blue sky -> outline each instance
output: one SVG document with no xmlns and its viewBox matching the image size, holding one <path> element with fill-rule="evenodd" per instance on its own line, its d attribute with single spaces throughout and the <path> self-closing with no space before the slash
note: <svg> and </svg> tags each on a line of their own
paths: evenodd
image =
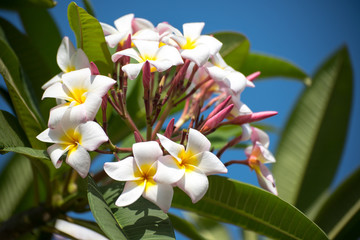
<svg viewBox="0 0 360 240">
<path fill-rule="evenodd" d="M 241 32 L 247 36 L 251 44 L 251 51 L 269 54 L 287 59 L 294 63 L 311 75 L 323 60 L 345 43 L 349 48 L 354 73 L 353 106 L 346 145 L 344 149 L 343 159 L 334 184 L 338 184 L 343 177 L 350 173 L 355 167 L 360 166 L 360 160 L 357 154 L 360 116 L 360 13 L 360 2 L 356 0 L 319 0 L 315 1 L 307 0 L 300 1 L 278 0 L 248 0 L 194 1 L 185 0 L 173 2 L 160 0 L 156 1 L 140 1 L 92 0 L 97 18 L 101 21 L 112 25 L 114 20 L 127 13 L 134 13 L 136 17 L 146 18 L 155 24 L 165 21 L 180 29 L 183 23 L 205 21 L 204 33 L 209 33 L 227 30 Z M 254 111 L 272 110 L 279 111 L 278 115 L 265 122 L 275 125 L 279 130 L 284 126 L 290 110 L 304 86 L 298 81 L 279 79 L 256 82 L 256 89 L 247 89 L 242 96 L 243 101 Z M 71 1 L 59 0 L 58 5 L 50 10 L 61 29 L 62 34 L 68 36 L 75 42 L 73 34 L 67 22 L 67 6 Z M 230 177 L 256 184 L 255 176 L 246 167 L 236 166 L 229 169 Z M 18 24 L 17 16 L 8 12 L 0 11 L 0 15 Z M 275 151 L 278 140 L 278 134 L 271 134 L 271 149 Z M 232 152 L 224 157 L 232 157 L 236 152 Z M 4 104 L 0 101 L 0 109 L 5 108 Z M 76 1 L 81 6 L 82 2 Z"/>
</svg>

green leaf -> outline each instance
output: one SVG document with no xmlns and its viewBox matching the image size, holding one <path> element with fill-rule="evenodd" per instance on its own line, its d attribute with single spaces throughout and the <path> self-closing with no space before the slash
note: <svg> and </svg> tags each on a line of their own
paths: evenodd
<svg viewBox="0 0 360 240">
<path fill-rule="evenodd" d="M 195 240 L 205 240 L 205 239 L 198 231 L 193 224 L 186 220 L 175 215 L 167 213 L 170 219 L 172 224 L 177 231 L 190 239 Z"/>
<path fill-rule="evenodd" d="M 83 0 L 83 2 L 85 9 L 88 13 L 94 17 L 96 17 L 95 14 L 93 7 L 90 0 Z"/>
<path fill-rule="evenodd" d="M 0 73 L 3 77 L 5 81 L 7 87 L 19 121 L 26 134 L 27 137 L 31 144 L 35 148 L 45 148 L 46 145 L 36 139 L 36 136 L 42 131 L 44 124 L 39 114 L 27 89 L 26 83 L 23 78 L 22 71 L 17 57 L 13 51 L 8 44 L 4 37 L 3 32 L 0 32 L 0 49 L 2 49 L 0 52 Z"/>
<path fill-rule="evenodd" d="M 322 65 L 313 78 L 313 84 L 303 92 L 288 121 L 280 141 L 276 156 L 277 162 L 274 166 L 273 171 L 277 184 L 279 195 L 302 210 L 308 209 L 315 200 L 320 197 L 323 192 L 327 190 L 335 175 L 341 156 L 346 137 L 347 128 L 350 114 L 352 98 L 352 71 L 348 52 L 346 47 L 342 48 L 333 55 Z"/>
<path fill-rule="evenodd" d="M 239 70 L 246 76 L 252 73 L 259 71 L 261 72 L 261 75 L 257 78 L 282 77 L 296 79 L 303 81 L 307 86 L 311 85 L 311 80 L 304 71 L 287 60 L 282 59 L 277 57 L 270 56 L 257 53 L 250 53 L 242 66 Z"/>
<path fill-rule="evenodd" d="M 102 188 L 98 188 L 95 182 L 89 177 L 88 180 L 88 197 L 91 210 L 96 220 L 100 227 L 107 235 L 111 239 L 175 239 L 174 233 L 168 216 L 154 204 L 145 199 L 141 198 L 131 205 L 126 207 L 117 207 L 115 204 L 116 199 L 118 198 L 122 191 L 124 183 L 120 182 L 115 182 Z"/>
<path fill-rule="evenodd" d="M 73 2 L 69 4 L 68 11 L 68 17 L 71 29 L 74 31 L 77 41 L 77 47 L 82 48 L 88 57 L 89 61 L 93 61 L 97 66 L 101 74 L 105 75 L 112 74 L 113 64 L 105 39 L 102 29 L 98 20 L 89 14 L 83 9 Z"/>
<path fill-rule="evenodd" d="M 33 182 L 33 177 L 31 165 L 29 160 L 19 155 L 15 155 L 17 156 L 12 158 L 3 170 L 0 176 L 0 222 L 4 221 L 10 217 L 23 196 L 24 196 L 27 190 Z"/>
<path fill-rule="evenodd" d="M 220 53 L 223 58 L 227 64 L 237 70 L 239 70 L 240 69 L 249 53 L 250 45 L 250 43 L 248 39 L 243 35 L 239 33 L 233 32 L 217 32 L 219 33 L 214 33 L 213 36 L 223 43 L 223 45 L 220 51 Z"/>
<path fill-rule="evenodd" d="M 314 221 L 327 233 L 331 239 L 357 239 L 360 235 L 359 225 L 360 217 L 360 190 L 359 186 L 360 178 L 360 168 L 359 168 L 345 180 L 331 195 L 327 200 L 319 212 Z"/>
<path fill-rule="evenodd" d="M 24 9 L 28 7 L 33 7 L 50 8 L 54 7 L 56 5 L 56 1 L 52 0 L 3 0 L 1 1 L 0 2 L 0 8 L 10 9 L 15 10 Z"/>
<path fill-rule="evenodd" d="M 16 118 L 11 114 L 5 111 L 0 110 L 0 151 L 5 148 L 9 147 L 18 146 L 20 147 L 29 146 L 29 142 L 27 141 L 26 136 Z"/>
<path fill-rule="evenodd" d="M 310 239 L 314 240 L 319 239 L 328 239 L 322 231 L 317 225 L 310 220 L 302 213 L 294 207 L 273 194 L 256 187 L 234 180 L 219 176 L 209 176 L 209 188 L 205 196 L 197 203 L 193 204 L 188 196 L 180 190 L 176 189 L 173 200 L 172 206 L 196 213 L 202 216 L 210 218 L 214 220 L 233 224 L 259 233 L 266 236 L 276 239 Z"/>
<path fill-rule="evenodd" d="M 61 35 L 59 31 L 59 28 L 47 9 L 35 8 L 28 8 L 18 11 L 23 25 L 27 35 L 34 46 L 45 62 L 44 66 L 50 70 L 50 77 L 46 80 L 48 80 L 55 75 L 61 72 L 57 64 L 56 59 L 58 49 L 61 43 Z M 42 84 L 46 82 L 42 82 Z"/>
</svg>

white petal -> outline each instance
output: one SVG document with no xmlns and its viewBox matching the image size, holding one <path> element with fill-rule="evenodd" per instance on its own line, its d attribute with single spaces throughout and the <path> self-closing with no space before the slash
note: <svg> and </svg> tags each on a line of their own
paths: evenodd
<svg viewBox="0 0 360 240">
<path fill-rule="evenodd" d="M 185 45 L 186 45 L 187 41 L 186 38 L 181 35 L 170 35 L 170 39 L 171 39 L 177 43 L 179 47 L 181 47 Z"/>
<path fill-rule="evenodd" d="M 62 79 L 63 79 L 63 83 L 66 87 L 70 93 L 68 93 L 71 97 L 71 94 L 79 90 L 86 90 L 86 92 L 89 88 L 91 83 L 90 79 L 91 75 L 91 70 L 88 68 L 72 71 L 68 73 L 63 74 Z"/>
<path fill-rule="evenodd" d="M 197 167 L 203 172 L 207 175 L 218 174 L 223 173 L 227 173 L 228 170 L 216 155 L 208 151 L 204 151 L 206 152 L 203 152 L 194 156 L 199 161 Z"/>
<path fill-rule="evenodd" d="M 152 29 L 144 29 L 137 32 L 131 37 L 132 41 L 137 40 L 141 40 L 152 41 L 159 42 L 160 41 L 160 37 L 159 33 L 155 31 Z"/>
<path fill-rule="evenodd" d="M 65 113 L 69 108 L 69 103 L 65 103 L 56 106 L 51 109 L 50 112 L 48 123 L 48 127 L 51 128 L 56 128 L 56 127 L 59 123 L 63 117 Z"/>
<path fill-rule="evenodd" d="M 67 234 L 72 236 L 76 239 L 83 240 L 107 240 L 107 238 L 100 234 L 94 231 L 82 226 L 72 223 L 59 219 L 57 219 L 55 224 L 55 228 Z M 58 238 L 53 238 L 56 239 Z"/>
<path fill-rule="evenodd" d="M 162 59 L 166 59 L 170 60 L 173 65 L 177 65 L 182 64 L 184 63 L 178 50 L 175 48 L 171 46 L 165 45 L 166 46 L 162 46 L 158 51 L 156 56 L 158 60 Z"/>
<path fill-rule="evenodd" d="M 93 151 L 97 149 L 101 144 L 109 140 L 108 139 L 108 138 L 104 131 L 98 123 L 92 121 L 88 121 L 88 122 L 81 124 L 77 127 L 77 131 L 79 132 L 81 136 L 81 140 L 80 144 L 87 150 L 89 151 Z"/>
<path fill-rule="evenodd" d="M 91 121 L 95 118 L 98 111 L 100 107 L 102 102 L 102 98 L 99 96 L 95 94 L 89 94 L 86 98 L 85 102 L 83 104 L 73 107 L 74 109 L 81 106 L 85 107 L 86 121 Z"/>
<path fill-rule="evenodd" d="M 140 181 L 130 181 L 126 182 L 125 186 L 123 191 L 117 200 L 116 199 L 115 205 L 121 207 L 129 205 L 133 203 L 138 199 L 139 199 L 143 192 L 144 192 L 145 186 L 144 182 L 142 180 Z"/>
<path fill-rule="evenodd" d="M 137 48 L 141 56 L 145 59 L 148 57 L 152 58 L 156 56 L 156 54 L 159 49 L 159 42 L 153 41 L 135 40 L 133 42 L 134 44 Z"/>
<path fill-rule="evenodd" d="M 259 168 L 255 169 L 257 177 L 259 184 L 263 189 L 267 190 L 272 193 L 276 195 L 278 195 L 277 190 L 275 184 L 275 182 L 271 173 L 266 167 L 266 166 L 260 163 Z"/>
<path fill-rule="evenodd" d="M 74 66 L 76 70 L 78 70 L 84 68 L 90 68 L 90 64 L 87 56 L 83 50 L 81 49 L 77 49 L 77 50 L 73 56 L 71 58 L 72 65 Z"/>
<path fill-rule="evenodd" d="M 166 213 L 167 213 L 171 205 L 171 203 L 173 195 L 173 189 L 171 185 L 163 184 L 151 184 L 147 183 L 145 190 L 143 194 L 144 198 L 148 199 L 149 200 L 158 206 Z"/>
<path fill-rule="evenodd" d="M 134 14 L 131 13 L 123 16 L 114 21 L 114 23 L 118 31 L 122 32 L 126 31 L 131 31 L 131 28 L 132 22 L 134 18 Z M 132 32 L 128 32 L 130 33 Z"/>
<path fill-rule="evenodd" d="M 64 134 L 64 133 L 60 127 L 56 127 L 58 128 L 52 129 L 48 128 L 39 134 L 36 138 L 41 141 L 51 143 L 62 143 L 61 139 Z"/>
<path fill-rule="evenodd" d="M 183 24 L 183 32 L 184 37 L 189 38 L 192 40 L 194 40 L 200 36 L 205 24 L 204 22 L 198 22 L 196 23 L 187 23 Z"/>
<path fill-rule="evenodd" d="M 194 62 L 199 66 L 200 66 L 204 65 L 207 61 L 210 55 L 210 53 L 208 47 L 205 45 L 202 44 L 197 46 L 193 49 L 186 49 L 181 52 L 181 56 L 186 59 L 188 59 Z"/>
<path fill-rule="evenodd" d="M 116 82 L 111 78 L 105 76 L 99 75 L 92 75 L 90 78 L 91 85 L 89 88 L 89 92 L 96 94 L 101 97 L 103 97 L 108 91 Z"/>
<path fill-rule="evenodd" d="M 240 141 L 246 141 L 250 139 L 251 133 L 252 132 L 251 129 L 250 124 L 243 124 L 242 126 L 241 124 L 242 130 L 242 136 Z"/>
<path fill-rule="evenodd" d="M 89 171 L 91 162 L 90 156 L 86 149 L 79 145 L 76 146 L 76 147 L 70 150 L 69 151 L 66 160 L 67 164 L 68 164 L 77 171 L 82 178 L 86 177 Z"/>
<path fill-rule="evenodd" d="M 157 171 L 154 177 L 153 177 L 156 182 L 160 183 L 169 184 L 173 184 L 179 181 L 183 176 L 185 172 L 185 168 L 181 168 L 177 160 L 171 156 L 170 155 L 166 155 L 159 158 L 159 160 L 157 164 Z"/>
<path fill-rule="evenodd" d="M 152 61 L 154 60 L 148 60 L 151 65 L 155 67 L 158 72 L 162 72 L 166 70 L 167 70 L 173 66 L 172 62 L 170 60 L 166 59 L 164 59 L 160 60 Z"/>
<path fill-rule="evenodd" d="M 45 90 L 49 87 L 55 83 L 60 82 L 62 81 L 61 76 L 64 74 L 62 73 L 56 75 L 48 81 L 43 85 L 42 86 L 41 88 L 44 90 Z"/>
<path fill-rule="evenodd" d="M 209 185 L 207 177 L 202 171 L 195 167 L 193 167 L 186 170 L 185 175 L 181 178 L 179 182 L 177 182 L 177 186 L 185 192 L 191 199 L 193 203 L 195 203 L 199 201 L 205 194 L 207 190 Z"/>
<path fill-rule="evenodd" d="M 138 32 L 139 30 L 148 29 L 154 29 L 154 25 L 149 21 L 143 18 L 134 18 L 132 22 L 132 23 L 133 32 Z"/>
<path fill-rule="evenodd" d="M 240 93 L 245 89 L 247 81 L 246 77 L 242 74 L 239 72 L 235 71 L 230 73 L 229 72 L 226 76 L 226 78 L 230 83 L 230 88 L 236 93 Z"/>
<path fill-rule="evenodd" d="M 211 146 L 211 144 L 209 140 L 201 133 L 198 131 L 194 129 L 190 128 L 188 137 L 188 141 L 186 149 L 187 152 L 191 151 L 194 155 L 205 151 L 209 151 Z"/>
<path fill-rule="evenodd" d="M 75 48 L 73 44 L 71 42 L 68 37 L 64 37 L 61 43 L 57 52 L 57 63 L 60 68 L 63 72 L 67 72 L 68 66 L 70 65 L 70 61 L 71 57 L 75 52 Z"/>
<path fill-rule="evenodd" d="M 136 50 L 132 48 L 128 48 L 121 51 L 117 52 L 112 55 L 112 61 L 115 62 L 121 57 L 124 56 L 128 56 L 138 61 L 139 62 L 143 62 L 142 58 Z"/>
<path fill-rule="evenodd" d="M 217 53 L 218 53 L 222 46 L 222 43 L 220 41 L 213 37 L 211 36 L 203 35 L 199 37 L 196 42 L 198 44 L 204 44 L 209 48 L 210 54 L 211 55 L 213 56 L 214 55 Z"/>
<path fill-rule="evenodd" d="M 267 133 L 262 130 L 258 128 L 252 127 L 251 129 L 252 131 L 251 136 L 251 140 L 254 144 L 257 141 L 261 143 L 264 147 L 268 148 L 270 143 L 269 137 Z"/>
<path fill-rule="evenodd" d="M 103 30 L 105 36 L 108 35 L 118 33 L 117 29 L 116 29 L 110 25 L 105 23 L 100 22 L 100 24 Z"/>
<path fill-rule="evenodd" d="M 117 46 L 123 39 L 127 37 L 126 33 L 120 33 L 118 32 L 107 36 L 105 36 L 105 40 L 111 49 L 112 48 L 113 48 Z"/>
<path fill-rule="evenodd" d="M 139 172 L 139 170 L 135 162 L 133 157 L 129 157 L 117 162 L 106 162 L 104 165 L 104 171 L 113 179 L 119 181 L 130 181 L 138 180 L 142 179 L 138 176 L 135 175 Z"/>
<path fill-rule="evenodd" d="M 259 142 L 256 142 L 254 148 L 259 148 L 261 153 L 258 158 L 262 163 L 272 163 L 276 162 L 275 158 L 272 153 Z"/>
<path fill-rule="evenodd" d="M 68 94 L 66 93 L 63 85 L 60 81 L 54 83 L 48 87 L 46 89 L 43 94 L 42 99 L 47 98 L 56 98 L 61 99 L 68 100 L 69 98 Z"/>
<path fill-rule="evenodd" d="M 213 55 L 211 59 L 213 64 L 220 67 L 220 68 L 225 69 L 227 66 L 228 68 L 228 66 L 220 54 L 221 53 L 215 53 L 217 54 Z"/>
<path fill-rule="evenodd" d="M 227 72 L 223 69 L 217 66 L 213 65 L 214 66 L 210 66 L 206 68 L 208 72 L 212 79 L 214 79 L 216 81 L 224 81 L 225 77 L 227 76 L 228 72 Z"/>
<path fill-rule="evenodd" d="M 62 165 L 62 161 L 59 160 L 62 155 L 68 151 L 69 147 L 68 145 L 58 144 L 54 144 L 49 147 L 48 147 L 47 151 L 53 164 L 56 167 L 54 168 L 58 168 Z"/>
<path fill-rule="evenodd" d="M 127 75 L 130 80 L 132 80 L 136 78 L 139 74 L 142 69 L 144 63 L 135 63 L 133 64 L 128 64 L 122 67 L 122 69 Z"/>
<path fill-rule="evenodd" d="M 179 144 L 178 144 L 174 142 L 162 135 L 158 134 L 157 135 L 158 137 L 162 146 L 174 157 L 179 160 L 180 160 L 178 156 L 179 156 L 180 152 L 181 153 L 185 150 L 183 145 Z"/>
<path fill-rule="evenodd" d="M 155 161 L 156 161 L 160 158 L 159 157 L 163 155 L 163 153 L 159 145 L 156 141 L 150 141 L 146 142 L 141 142 L 133 144 L 132 148 L 134 157 L 140 169 L 141 169 L 143 165 L 147 165 L 149 166 L 153 165 Z"/>
</svg>

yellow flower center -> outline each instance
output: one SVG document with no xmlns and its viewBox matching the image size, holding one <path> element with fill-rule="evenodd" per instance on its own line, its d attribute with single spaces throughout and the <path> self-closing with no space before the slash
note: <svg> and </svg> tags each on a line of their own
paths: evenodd
<svg viewBox="0 0 360 240">
<path fill-rule="evenodd" d="M 76 89 L 72 89 L 72 91 L 69 97 L 71 98 L 70 102 L 75 102 L 75 105 L 83 104 L 84 103 L 86 99 L 86 95 L 87 89 L 83 89 L 77 88 Z"/>
<path fill-rule="evenodd" d="M 66 67 L 65 72 L 67 73 L 73 71 L 75 71 L 76 70 L 74 65 L 70 65 Z"/>
<path fill-rule="evenodd" d="M 196 46 L 196 41 L 189 38 L 186 38 L 186 42 L 182 47 L 182 49 L 194 49 Z"/>
<path fill-rule="evenodd" d="M 196 166 L 198 165 L 198 161 L 197 159 L 191 151 L 187 151 L 183 150 L 178 154 L 178 158 L 180 158 L 180 162 L 178 164 L 179 168 L 184 168 L 187 170 L 191 170 L 194 168 L 191 166 Z"/>
</svg>

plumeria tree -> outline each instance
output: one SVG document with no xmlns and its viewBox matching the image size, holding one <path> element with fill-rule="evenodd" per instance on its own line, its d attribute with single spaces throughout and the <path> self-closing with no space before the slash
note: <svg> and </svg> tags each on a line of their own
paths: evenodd
<svg viewBox="0 0 360 240">
<path fill-rule="evenodd" d="M 357 234 L 358 207 L 353 207 L 358 200 L 359 192 L 344 200 L 344 196 L 360 180 L 358 170 L 333 192 L 328 192 L 343 146 L 333 142 L 344 139 L 351 105 L 351 67 L 346 48 L 341 49 L 328 59 L 312 78 L 286 60 L 262 55 L 249 53 L 249 42 L 243 34 L 233 32 L 203 33 L 204 22 L 184 23 L 180 30 L 166 22 L 154 23 L 129 13 L 114 20 L 114 24 L 98 22 L 88 4 L 86 10 L 71 2 L 68 7 L 68 20 L 76 38 L 76 45 L 66 36 L 61 38 L 55 25 L 48 27 L 55 41 L 41 42 L 49 47 L 45 50 L 37 48 L 34 44 L 41 36 L 33 36 L 30 31 L 37 25 L 36 21 L 27 21 L 24 34 L 5 19 L 0 19 L 1 33 L 0 72 L 7 86 L 3 91 L 15 115 L 1 110 L 0 153 L 14 152 L 0 177 L 0 196 L 2 203 L 0 209 L 0 239 L 47 239 L 64 237 L 74 239 L 175 239 L 175 230 L 192 239 L 207 239 L 204 231 L 215 234 L 216 229 L 222 229 L 224 238 L 229 237 L 222 223 L 229 223 L 241 227 L 245 239 L 255 239 L 258 234 L 277 239 L 343 239 Z M 299 100 L 285 129 L 276 156 L 269 149 L 270 139 L 267 133 L 268 127 L 261 121 L 278 113 L 269 109 L 253 112 L 251 102 L 243 102 L 240 95 L 249 88 L 255 88 L 257 78 L 281 76 L 302 80 L 308 86 Z M 46 9 L 36 7 L 54 4 L 46 1 L 27 1 L 33 11 L 18 10 L 24 19 L 30 19 L 32 14 L 39 14 L 41 21 L 54 22 Z M 259 187 L 229 178 L 228 174 L 236 163 L 248 169 L 249 174 L 256 174 Z M 74 214 L 90 211 L 96 221 L 81 220 Z M 100 156 L 108 156 L 98 171 L 89 171 Z M 172 213 L 172 207 L 187 211 L 187 219 Z M 322 171 L 320 181 L 317 170 L 326 163 L 329 171 Z M 331 209 L 340 202 L 344 203 L 337 211 Z M 341 106 L 334 104 L 339 98 L 343 101 Z M 327 139 L 329 129 L 335 138 Z M 229 150 L 236 151 L 233 155 L 223 154 Z M 331 154 L 326 146 L 335 147 Z M 9 6 L 17 10 L 17 2 Z M 325 119 L 336 118 L 335 122 Z"/>
</svg>

